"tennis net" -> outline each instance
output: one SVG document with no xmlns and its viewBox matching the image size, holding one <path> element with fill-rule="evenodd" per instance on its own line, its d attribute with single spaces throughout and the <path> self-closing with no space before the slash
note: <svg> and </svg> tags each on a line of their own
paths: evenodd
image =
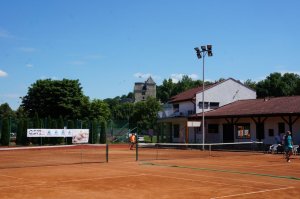
<svg viewBox="0 0 300 199">
<path fill-rule="evenodd" d="M 31 167 L 45 166 L 66 165 L 70 164 L 91 163 L 97 163 L 106 162 L 108 157 L 108 148 L 106 144 L 99 144 L 93 145 L 85 144 L 83 145 L 71 145 L 49 146 L 23 147 L 0 148 L 0 169 L 8 168 Z"/>
<path fill-rule="evenodd" d="M 160 160 L 177 159 L 198 158 L 211 156 L 212 157 L 220 157 L 236 155 L 236 156 L 241 155 L 253 155 L 262 154 L 264 150 L 263 142 L 235 142 L 233 143 L 210 143 L 204 144 L 192 143 L 188 144 L 184 143 L 142 143 L 138 144 L 138 148 L 137 153 L 138 160 Z"/>
</svg>

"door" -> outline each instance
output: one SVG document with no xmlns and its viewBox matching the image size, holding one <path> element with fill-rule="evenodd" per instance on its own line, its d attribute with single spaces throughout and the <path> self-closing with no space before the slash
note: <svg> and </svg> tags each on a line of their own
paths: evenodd
<svg viewBox="0 0 300 199">
<path fill-rule="evenodd" d="M 264 123 L 256 123 L 256 138 L 260 141 L 265 138 L 264 131 Z"/>
<path fill-rule="evenodd" d="M 234 142 L 234 125 L 232 124 L 223 124 L 223 142 Z"/>
</svg>

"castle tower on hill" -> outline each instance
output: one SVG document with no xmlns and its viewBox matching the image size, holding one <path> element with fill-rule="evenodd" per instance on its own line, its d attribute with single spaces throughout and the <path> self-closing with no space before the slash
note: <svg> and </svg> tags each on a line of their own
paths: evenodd
<svg viewBox="0 0 300 199">
<path fill-rule="evenodd" d="M 156 84 L 150 76 L 145 82 L 136 82 L 134 86 L 134 92 L 135 102 L 144 101 L 149 97 L 153 97 L 156 98 Z"/>
</svg>

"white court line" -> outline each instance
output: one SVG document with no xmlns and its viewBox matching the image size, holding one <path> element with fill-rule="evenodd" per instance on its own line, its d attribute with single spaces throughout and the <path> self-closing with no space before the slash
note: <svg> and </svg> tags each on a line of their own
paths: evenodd
<svg viewBox="0 0 300 199">
<path fill-rule="evenodd" d="M 296 187 L 283 187 L 285 188 L 271 189 L 267 189 L 259 191 L 253 192 L 244 193 L 231 195 L 217 197 L 209 198 L 212 199 L 227 198 L 232 197 L 241 196 L 254 194 L 268 192 L 272 191 L 276 191 L 288 189 L 292 189 Z"/>
</svg>

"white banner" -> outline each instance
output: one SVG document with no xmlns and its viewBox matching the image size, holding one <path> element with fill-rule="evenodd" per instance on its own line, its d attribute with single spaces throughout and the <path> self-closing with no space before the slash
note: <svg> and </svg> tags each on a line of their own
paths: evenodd
<svg viewBox="0 0 300 199">
<path fill-rule="evenodd" d="M 88 143 L 89 135 L 89 129 L 27 129 L 27 137 L 72 137 L 72 142 L 75 143 Z"/>
<path fill-rule="evenodd" d="M 187 124 L 188 127 L 200 127 L 201 126 L 201 122 L 195 121 L 188 121 Z"/>
</svg>

